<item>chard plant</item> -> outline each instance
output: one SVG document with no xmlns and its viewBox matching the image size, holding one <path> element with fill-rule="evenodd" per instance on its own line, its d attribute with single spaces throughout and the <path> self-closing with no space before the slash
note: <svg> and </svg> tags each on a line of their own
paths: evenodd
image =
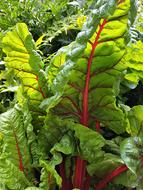
<svg viewBox="0 0 143 190">
<path fill-rule="evenodd" d="M 143 70 L 143 64 L 142 53 L 143 43 L 140 41 L 132 43 L 129 37 L 129 31 L 134 19 L 130 15 L 136 12 L 135 1 L 125 0 L 98 0 L 92 5 L 95 9 L 91 9 L 90 13 L 77 36 L 75 40 L 67 46 L 60 48 L 54 56 L 50 60 L 49 66 L 45 66 L 43 59 L 42 54 L 38 49 L 39 41 L 35 42 L 25 23 L 18 23 L 10 31 L 6 33 L 2 40 L 3 51 L 5 54 L 4 63 L 6 68 L 3 73 L 3 77 L 8 90 L 13 89 L 15 96 L 10 108 L 5 112 L 0 115 L 0 188 L 4 190 L 12 189 L 17 190 L 70 190 L 74 189 L 87 190 L 100 190 L 105 189 L 110 190 L 114 189 L 118 190 L 135 188 L 139 190 L 143 189 L 143 154 L 142 150 L 143 144 L 143 132 L 142 128 L 143 118 L 143 105 L 137 105 L 132 108 L 125 104 L 122 96 L 124 92 L 138 85 L 139 81 L 142 82 Z"/>
</svg>

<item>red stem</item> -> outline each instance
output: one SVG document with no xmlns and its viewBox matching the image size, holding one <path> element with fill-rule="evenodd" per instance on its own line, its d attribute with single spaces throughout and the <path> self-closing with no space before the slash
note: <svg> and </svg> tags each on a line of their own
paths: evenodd
<svg viewBox="0 0 143 190">
<path fill-rule="evenodd" d="M 14 136 L 16 143 L 16 147 L 18 155 L 19 161 L 19 170 L 23 172 L 24 172 L 24 168 L 22 160 L 22 156 L 20 150 L 17 137 L 14 131 Z"/>
<path fill-rule="evenodd" d="M 38 84 L 39 90 L 43 98 L 47 98 L 46 97 L 40 85 Z M 37 82 L 38 82 L 39 78 L 36 74 L 36 78 Z"/>
<path fill-rule="evenodd" d="M 87 71 L 85 83 L 85 86 L 83 92 L 83 101 L 81 117 L 80 123 L 84 125 L 86 127 L 88 127 L 88 121 L 89 117 L 88 108 L 88 101 L 89 91 L 90 77 L 90 73 L 92 62 L 94 55 L 95 50 L 98 44 L 98 41 L 100 37 L 100 35 L 104 27 L 107 22 L 104 18 L 104 20 L 103 22 L 99 27 L 99 29 L 96 36 L 94 43 L 92 44 L 92 48 L 89 59 L 88 58 Z M 83 188 L 84 177 L 86 173 L 86 161 L 82 160 L 80 157 L 77 157 L 76 164 L 74 180 L 74 187 L 82 190 Z"/>
<path fill-rule="evenodd" d="M 96 131 L 100 133 L 101 131 L 100 122 L 98 121 L 96 121 L 96 127 L 95 125 Z"/>
<path fill-rule="evenodd" d="M 72 188 L 72 184 L 70 178 L 68 178 L 66 177 L 65 164 L 64 159 L 63 162 L 59 165 L 60 175 L 62 178 L 62 186 L 60 190 L 71 190 Z"/>
<path fill-rule="evenodd" d="M 89 59 L 88 58 L 87 72 L 85 84 L 85 87 L 83 93 L 83 109 L 82 122 L 83 122 L 82 124 L 86 126 L 88 126 L 88 101 L 89 91 L 90 77 L 90 73 L 92 62 L 94 55 L 95 50 L 98 44 L 98 39 L 99 41 L 100 35 L 101 33 L 104 28 L 104 27 L 107 22 L 104 18 L 104 20 L 102 24 L 101 24 L 98 32 L 97 33 L 94 43 L 93 42 L 91 53 Z"/>
<path fill-rule="evenodd" d="M 59 166 L 60 171 L 60 175 L 62 178 L 62 186 L 61 190 L 67 190 L 67 186 L 65 173 L 65 169 L 64 160 Z"/>
<path fill-rule="evenodd" d="M 76 158 L 76 164 L 75 173 L 74 184 L 74 188 L 80 188 L 78 189 L 82 190 L 83 186 L 84 178 L 86 171 L 86 161 L 81 159 L 79 156 Z"/>
<path fill-rule="evenodd" d="M 95 190 L 101 190 L 106 187 L 106 186 L 111 180 L 119 175 L 129 169 L 128 168 L 126 165 L 121 165 L 123 166 L 120 166 L 114 170 L 109 174 L 102 179 L 95 188 Z"/>
<path fill-rule="evenodd" d="M 84 190 L 89 190 L 91 181 L 91 176 L 88 174 L 86 174 L 86 177 L 84 185 Z"/>
</svg>

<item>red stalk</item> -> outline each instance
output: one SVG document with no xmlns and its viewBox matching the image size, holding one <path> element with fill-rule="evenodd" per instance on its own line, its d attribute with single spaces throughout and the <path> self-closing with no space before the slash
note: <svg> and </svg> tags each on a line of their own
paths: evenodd
<svg viewBox="0 0 143 190">
<path fill-rule="evenodd" d="M 86 171 L 86 161 L 81 159 L 79 156 L 76 158 L 76 166 L 75 171 L 74 186 L 76 188 L 78 188 L 82 190 L 84 178 Z"/>
<path fill-rule="evenodd" d="M 91 181 L 91 176 L 88 174 L 86 174 L 86 177 L 84 185 L 84 190 L 89 190 Z"/>
<path fill-rule="evenodd" d="M 86 76 L 85 85 L 83 92 L 83 101 L 81 117 L 80 123 L 84 125 L 86 127 L 88 127 L 89 114 L 88 111 L 88 101 L 89 91 L 90 77 L 90 73 L 92 62 L 94 55 L 95 50 L 98 44 L 98 39 L 99 41 L 100 35 L 101 33 L 104 28 L 105 24 L 108 22 L 104 19 L 103 23 L 99 26 L 99 29 L 96 36 L 94 43 L 92 44 L 92 48 L 90 56 L 88 60 L 87 68 L 87 72 Z M 83 160 L 79 157 L 77 157 L 76 162 L 75 174 L 74 179 L 74 187 L 82 190 L 83 188 L 84 177 L 86 172 L 86 161 Z"/>
<path fill-rule="evenodd" d="M 100 133 L 101 132 L 100 123 L 99 121 L 96 121 L 96 127 L 95 125 L 96 131 Z"/>
<path fill-rule="evenodd" d="M 65 164 L 64 159 L 63 162 L 59 165 L 60 175 L 62 178 L 62 186 L 60 190 L 71 190 L 72 188 L 72 184 L 70 179 L 66 177 Z"/>
<path fill-rule="evenodd" d="M 24 172 L 24 168 L 22 160 L 22 156 L 20 151 L 20 147 L 19 146 L 17 137 L 14 131 L 14 136 L 16 143 L 16 147 L 18 155 L 19 161 L 19 170 L 23 172 Z"/>
<path fill-rule="evenodd" d="M 106 187 L 106 186 L 111 180 L 119 175 L 125 171 L 129 169 L 128 168 L 126 165 L 121 165 L 123 166 L 120 166 L 114 170 L 109 174 L 102 179 L 95 188 L 95 190 L 101 190 Z"/>
<path fill-rule="evenodd" d="M 89 59 L 88 58 L 87 72 L 85 84 L 85 87 L 83 93 L 83 109 L 82 122 L 83 126 L 84 124 L 87 128 L 88 124 L 88 101 L 89 91 L 90 77 L 90 73 L 92 62 L 94 55 L 95 50 L 98 44 L 98 41 L 100 37 L 100 35 L 104 27 L 107 22 L 104 18 L 104 20 L 102 24 L 101 24 L 98 32 L 97 33 L 94 43 L 93 42 L 91 53 Z"/>
<path fill-rule="evenodd" d="M 40 85 L 39 86 L 39 91 L 41 94 L 43 98 L 47 98 L 46 97 Z M 37 75 L 36 74 L 36 77 L 37 83 L 39 79 Z"/>
</svg>

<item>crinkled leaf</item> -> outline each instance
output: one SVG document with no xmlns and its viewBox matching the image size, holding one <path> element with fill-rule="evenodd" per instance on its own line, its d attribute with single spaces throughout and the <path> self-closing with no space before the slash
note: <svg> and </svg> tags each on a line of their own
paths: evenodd
<svg viewBox="0 0 143 190">
<path fill-rule="evenodd" d="M 73 137 L 71 137 L 73 136 L 69 134 L 65 134 L 60 141 L 61 142 L 56 143 L 53 148 L 52 148 L 50 152 L 54 155 L 55 154 L 59 152 L 60 152 L 66 155 L 73 154 L 75 153 L 75 142 Z"/>
<path fill-rule="evenodd" d="M 50 151 L 53 156 L 49 162 L 47 162 L 42 172 L 41 177 L 42 179 L 46 177 L 44 176 L 48 176 L 48 178 L 50 181 L 46 186 L 46 181 L 44 179 L 42 183 L 40 183 L 40 187 L 45 188 L 47 188 L 48 185 L 51 190 L 51 185 L 55 185 L 57 184 L 60 188 L 61 186 L 61 178 L 56 171 L 56 165 L 58 165 L 63 162 L 62 154 L 69 155 L 74 155 L 75 151 L 75 143 L 73 137 L 69 134 L 70 135 L 65 134 L 58 143 L 56 143 Z M 47 168 L 46 166 L 47 164 Z"/>
<path fill-rule="evenodd" d="M 18 167 L 14 164 L 12 162 L 9 158 L 9 160 L 5 157 L 0 155 L 0 185 L 2 182 L 4 186 L 5 185 L 8 189 L 15 190 L 23 190 L 27 187 L 31 185 L 29 181 L 26 178 L 23 172 L 20 171 Z"/>
<path fill-rule="evenodd" d="M 65 121 L 64 121 L 58 117 L 52 115 L 48 115 L 46 118 L 45 124 L 40 130 L 38 134 L 38 144 L 41 151 L 42 156 L 43 158 L 47 158 L 50 151 L 53 146 L 60 141 L 60 140 L 67 131 L 66 124 L 66 123 L 70 122 L 69 120 Z"/>
<path fill-rule="evenodd" d="M 48 190 L 51 189 L 51 186 L 55 186 L 56 183 L 59 187 L 61 187 L 62 181 L 61 177 L 60 177 L 55 168 L 56 165 L 61 162 L 61 159 L 59 163 L 59 160 L 60 159 L 55 158 L 55 160 L 53 159 L 51 164 L 51 162 L 47 162 L 42 160 L 40 161 L 40 165 L 42 166 L 44 171 L 41 172 L 45 172 L 42 177 L 44 178 L 45 176 L 45 174 L 48 178 L 47 182 L 46 180 L 43 180 L 43 182 L 41 182 L 40 186 L 42 189 L 45 188 Z"/>
<path fill-rule="evenodd" d="M 121 156 L 121 157 L 124 161 L 128 168 L 135 174 L 139 177 L 141 177 L 143 173 L 142 163 L 143 163 L 142 159 L 143 157 L 143 153 L 142 149 L 143 145 L 143 138 L 141 137 L 132 137 L 125 139 L 121 144 L 120 148 Z"/>
<path fill-rule="evenodd" d="M 19 189 L 22 189 L 24 187 L 28 184 L 28 178 L 30 182 L 32 179 L 33 178 L 33 174 L 32 174 L 32 161 L 33 163 L 37 163 L 38 162 L 39 156 L 38 156 L 36 148 L 37 148 L 37 145 L 35 140 L 35 136 L 33 132 L 33 128 L 31 124 L 31 117 L 27 110 L 26 110 L 26 107 L 23 109 L 17 105 L 13 108 L 0 115 L 0 134 L 1 134 L 1 138 L 0 141 L 0 159 L 1 159 L 1 162 L 0 170 L 2 171 L 0 173 L 2 174 L 0 176 L 3 179 L 4 178 L 5 179 L 5 184 L 9 186 L 9 182 L 12 184 L 12 182 L 9 181 L 12 181 L 13 180 L 13 185 L 15 183 L 15 188 L 13 186 L 12 189 L 17 189 L 17 187 L 16 184 L 19 184 L 19 187 L 21 183 L 22 188 Z M 23 177 L 23 179 L 21 179 L 21 182 L 20 182 L 20 179 L 16 177 L 15 177 L 15 174 L 20 176 L 20 178 L 22 178 Z M 19 183 L 15 183 L 15 180 L 19 180 Z M 23 183 L 25 183 L 25 185 L 22 185 Z M 12 179 L 15 177 L 15 180 Z M 25 182 L 22 181 L 24 180 Z M 4 164 L 4 162 L 6 163 Z"/>
<path fill-rule="evenodd" d="M 3 148 L 2 154 L 6 155 L 9 160 L 18 167 L 23 167 L 21 170 L 24 170 L 24 167 L 30 167 L 30 153 L 28 149 L 28 145 L 26 135 L 25 133 L 26 131 L 24 123 L 23 116 L 21 111 L 15 108 L 14 108 L 0 115 L 0 132 L 2 133 L 3 139 L 2 150 Z M 19 165 L 22 164 L 21 166 Z"/>
<path fill-rule="evenodd" d="M 126 55 L 125 57 L 125 61 L 128 68 L 128 71 L 126 75 L 125 74 L 125 79 L 130 83 L 136 84 L 137 85 L 139 81 L 139 80 L 143 80 L 143 59 L 142 55 L 143 49 L 143 42 L 139 41 L 134 44 L 132 44 L 126 49 L 128 50 Z"/>
<path fill-rule="evenodd" d="M 103 151 L 100 149 L 104 146 L 105 142 L 105 139 L 98 133 L 90 129 L 83 126 L 83 125 L 78 124 L 74 124 L 70 127 L 75 133 L 75 139 L 78 143 L 79 141 L 79 145 L 77 149 L 78 153 L 82 158 L 82 159 L 86 160 L 90 163 L 97 159 L 97 158 L 101 158 L 103 155 Z"/>
</svg>

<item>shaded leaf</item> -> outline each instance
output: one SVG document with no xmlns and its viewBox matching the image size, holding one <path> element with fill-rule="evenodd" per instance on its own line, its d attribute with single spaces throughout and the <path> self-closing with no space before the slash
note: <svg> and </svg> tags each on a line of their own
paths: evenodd
<svg viewBox="0 0 143 190">
<path fill-rule="evenodd" d="M 142 158 L 143 154 L 142 150 L 143 142 L 143 138 L 141 137 L 132 137 L 125 139 L 121 144 L 120 149 L 121 153 L 121 157 L 124 161 L 128 168 L 135 174 L 139 176 L 143 176 L 141 174 L 143 173 L 142 164 Z"/>
</svg>

